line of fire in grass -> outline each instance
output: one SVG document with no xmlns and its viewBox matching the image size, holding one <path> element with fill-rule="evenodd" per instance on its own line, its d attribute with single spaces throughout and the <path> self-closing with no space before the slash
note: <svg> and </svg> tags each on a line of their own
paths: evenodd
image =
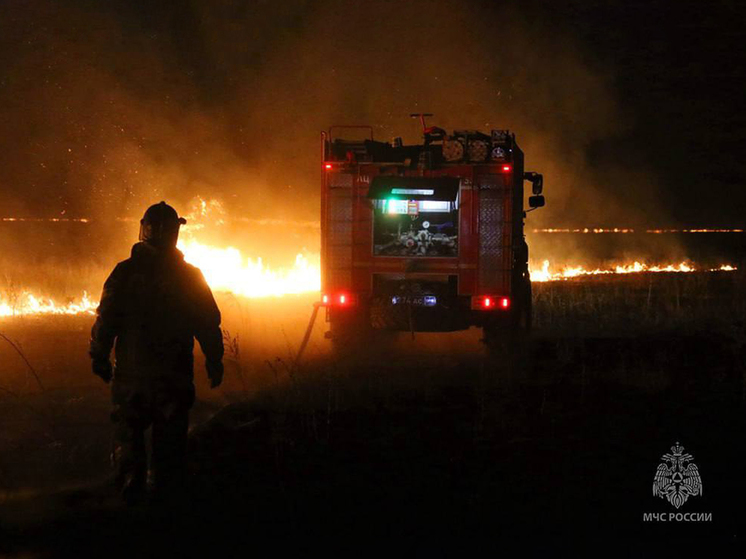
<svg viewBox="0 0 746 559">
<path fill-rule="evenodd" d="M 263 264 L 261 259 L 245 258 L 238 249 L 230 248 L 218 248 L 191 241 L 179 244 L 187 260 L 200 268 L 213 290 L 247 298 L 264 298 L 320 292 L 320 267 L 318 255 L 298 255 L 291 266 L 274 269 Z M 571 265 L 553 266 L 546 260 L 539 265 L 533 264 L 531 271 L 531 280 L 536 283 L 557 282 L 587 278 L 613 277 L 663 273 L 674 274 L 687 274 L 697 272 L 734 272 L 736 268 L 727 264 L 716 268 L 702 268 L 687 262 L 653 265 L 640 262 L 621 264 L 607 268 L 589 268 Z M 98 304 L 98 300 L 84 292 L 79 296 L 63 301 L 23 288 L 10 293 L 0 291 L 0 317 L 35 315 L 65 315 L 94 314 Z"/>
</svg>

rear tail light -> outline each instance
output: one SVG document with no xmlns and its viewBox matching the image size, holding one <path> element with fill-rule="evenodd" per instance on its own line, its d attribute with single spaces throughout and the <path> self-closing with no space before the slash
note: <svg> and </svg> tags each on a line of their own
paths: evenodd
<svg viewBox="0 0 746 559">
<path fill-rule="evenodd" d="M 474 310 L 482 310 L 486 311 L 497 310 L 507 310 L 510 306 L 510 299 L 507 297 L 487 295 L 483 295 L 481 296 L 474 296 L 471 300 L 471 308 Z"/>
<path fill-rule="evenodd" d="M 350 307 L 355 305 L 357 301 L 355 296 L 346 292 L 339 292 L 337 293 L 332 293 L 322 294 L 321 301 L 321 306 Z"/>
</svg>

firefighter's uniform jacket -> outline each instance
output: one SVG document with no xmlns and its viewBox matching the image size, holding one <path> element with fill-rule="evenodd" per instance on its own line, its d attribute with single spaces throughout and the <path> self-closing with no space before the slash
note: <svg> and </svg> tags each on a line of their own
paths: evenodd
<svg viewBox="0 0 746 559">
<path fill-rule="evenodd" d="M 208 373 L 218 370 L 222 376 L 223 341 L 220 326 L 220 313 L 210 290 L 199 269 L 185 262 L 182 253 L 175 248 L 159 248 L 141 241 L 133 246 L 130 258 L 118 264 L 105 283 L 90 341 L 90 353 L 96 371 L 96 363 L 107 363 L 111 350 L 115 343 L 115 364 L 113 374 L 112 396 L 114 407 L 112 418 L 115 424 L 113 457 L 120 483 L 144 482 L 146 463 L 144 430 L 153 425 L 153 447 L 151 466 L 155 481 L 167 479 L 183 467 L 188 425 L 188 412 L 194 401 L 193 370 L 193 341 L 196 336 L 206 357 Z"/>
</svg>

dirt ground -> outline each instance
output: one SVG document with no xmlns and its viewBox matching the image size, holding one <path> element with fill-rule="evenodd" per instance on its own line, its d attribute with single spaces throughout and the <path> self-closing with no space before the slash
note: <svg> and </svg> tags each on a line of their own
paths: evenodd
<svg viewBox="0 0 746 559">
<path fill-rule="evenodd" d="M 344 363 L 328 355 L 319 325 L 301 365 L 291 365 L 306 323 L 310 300 L 299 299 L 277 311 L 278 302 L 221 303 L 235 351 L 229 354 L 225 389 L 209 392 L 199 360 L 197 367 L 198 402 L 192 415 L 189 489 L 182 502 L 159 506 L 124 507 L 113 494 L 108 482 L 109 414 L 107 388 L 90 377 L 84 350 L 91 318 L 10 321 L 0 324 L 0 331 L 19 343 L 43 383 L 43 392 L 19 357 L 5 343 L 0 350 L 4 394 L 0 398 L 0 552 L 12 557 L 249 555 L 267 544 L 274 554 L 307 552 L 444 556 L 471 551 L 499 553 L 516 548 L 531 557 L 569 546 L 604 556 L 659 556 L 682 546 L 691 552 L 698 544 L 736 549 L 746 536 L 744 461 L 746 346 L 739 283 L 730 278 L 661 278 L 653 284 L 639 279 L 621 285 L 565 283 L 534 289 L 537 328 L 525 351 L 489 357 L 482 350 L 476 330 L 457 335 L 401 335 L 392 348 L 378 348 Z M 662 456 L 678 441 L 692 455 L 702 477 L 703 495 L 692 497 L 679 509 L 652 494 L 653 479 Z M 646 513 L 703 513 L 701 521 L 645 520 Z M 599 320 L 605 306 L 615 314 Z"/>
</svg>

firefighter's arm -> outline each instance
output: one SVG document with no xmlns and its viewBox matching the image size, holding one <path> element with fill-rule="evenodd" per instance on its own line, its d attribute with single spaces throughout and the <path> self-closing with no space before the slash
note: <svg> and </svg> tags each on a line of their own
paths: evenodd
<svg viewBox="0 0 746 559">
<path fill-rule="evenodd" d="M 114 270 L 105 282 L 100 302 L 96 312 L 96 319 L 92 329 L 89 350 L 89 354 L 92 360 L 92 369 L 94 374 L 102 378 L 106 382 L 110 382 L 112 375 L 112 367 L 110 359 L 110 354 L 121 324 L 123 309 L 121 300 L 122 296 L 122 282 L 123 270 L 120 263 Z"/>
<path fill-rule="evenodd" d="M 221 315 L 212 293 L 202 274 L 198 271 L 197 286 L 197 294 L 198 298 L 197 305 L 198 313 L 195 335 L 205 356 L 207 373 L 211 383 L 211 387 L 215 388 L 221 384 L 223 377 L 223 365 L 222 361 L 224 353 L 223 336 L 220 327 Z"/>
</svg>

